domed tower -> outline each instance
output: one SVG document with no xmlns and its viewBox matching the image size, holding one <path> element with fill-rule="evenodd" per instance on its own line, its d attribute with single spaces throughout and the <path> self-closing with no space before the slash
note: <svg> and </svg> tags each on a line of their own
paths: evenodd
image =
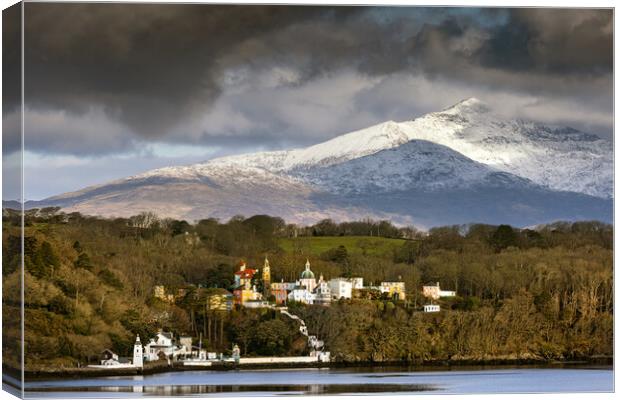
<svg viewBox="0 0 620 400">
<path fill-rule="evenodd" d="M 305 265 L 305 270 L 301 273 L 300 278 L 300 285 L 305 286 L 308 291 L 313 291 L 316 286 L 316 280 L 314 274 L 310 269 L 310 263 L 308 259 Z"/>
<path fill-rule="evenodd" d="M 143 366 L 143 347 L 141 343 L 139 335 L 137 335 L 135 345 L 134 343 L 133 360 L 133 365 L 136 367 L 142 368 Z"/>
</svg>

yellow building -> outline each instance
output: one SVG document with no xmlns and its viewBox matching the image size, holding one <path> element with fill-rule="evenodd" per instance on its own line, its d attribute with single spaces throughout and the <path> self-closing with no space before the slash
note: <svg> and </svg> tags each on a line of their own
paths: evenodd
<svg viewBox="0 0 620 400">
<path fill-rule="evenodd" d="M 153 297 L 165 302 L 170 303 L 174 303 L 174 295 L 170 294 L 166 294 L 166 291 L 165 286 L 161 285 L 157 285 L 153 287 Z"/>
<path fill-rule="evenodd" d="M 240 287 L 237 289 L 235 289 L 233 293 L 234 297 L 234 303 L 239 305 L 243 305 L 249 301 L 262 300 L 262 295 L 256 291 L 254 287 L 249 289 L 244 287 Z"/>
<path fill-rule="evenodd" d="M 382 294 L 386 293 L 392 298 L 398 298 L 398 300 L 406 300 L 405 286 L 405 282 L 381 282 L 380 290 Z"/>
<path fill-rule="evenodd" d="M 227 312 L 232 310 L 233 296 L 231 293 L 224 289 L 210 289 L 205 293 L 207 305 L 207 308 L 212 311 L 223 311 Z"/>
</svg>

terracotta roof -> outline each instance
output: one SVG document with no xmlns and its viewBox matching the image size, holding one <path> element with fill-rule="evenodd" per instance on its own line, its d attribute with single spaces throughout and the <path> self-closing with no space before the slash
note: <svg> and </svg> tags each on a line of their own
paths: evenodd
<svg viewBox="0 0 620 400">
<path fill-rule="evenodd" d="M 257 271 L 258 270 L 252 269 L 246 269 L 242 271 L 237 271 L 233 274 L 242 276 L 244 278 L 252 278 L 253 276 Z"/>
</svg>

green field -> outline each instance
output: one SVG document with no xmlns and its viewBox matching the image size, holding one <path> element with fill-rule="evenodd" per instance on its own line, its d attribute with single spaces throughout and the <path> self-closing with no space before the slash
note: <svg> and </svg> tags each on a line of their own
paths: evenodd
<svg viewBox="0 0 620 400">
<path fill-rule="evenodd" d="M 357 254 L 378 255 L 391 254 L 393 249 L 400 247 L 406 241 L 403 239 L 394 239 L 378 237 L 364 236 L 322 236 L 320 237 L 309 237 L 287 238 L 280 239 L 279 244 L 281 248 L 287 252 L 294 252 L 294 250 L 302 250 L 306 254 L 319 255 L 330 249 L 343 245 L 350 254 Z"/>
</svg>

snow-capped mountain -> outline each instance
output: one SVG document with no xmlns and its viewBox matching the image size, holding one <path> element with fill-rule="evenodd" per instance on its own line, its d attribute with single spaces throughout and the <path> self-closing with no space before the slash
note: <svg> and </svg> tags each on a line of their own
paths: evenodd
<svg viewBox="0 0 620 400">
<path fill-rule="evenodd" d="M 304 175 L 304 169 L 337 164 L 399 146 L 412 140 L 424 140 L 445 146 L 473 160 L 498 170 L 511 173 L 555 190 L 570 191 L 606 198 L 613 197 L 613 155 L 611 143 L 596 136 L 567 127 L 556 127 L 518 120 L 505 120 L 492 113 L 489 107 L 478 99 L 470 98 L 440 112 L 431 113 L 412 120 L 399 123 L 390 121 L 337 137 L 333 139 L 307 148 L 288 151 L 266 152 L 215 159 L 207 163 L 189 167 L 196 169 L 218 165 L 252 166 L 275 172 L 287 172 Z M 153 171 L 149 173 L 180 173 L 179 168 Z"/>
<path fill-rule="evenodd" d="M 477 221 L 523 225 L 559 219 L 611 219 L 611 201 L 613 182 L 613 156 L 610 142 L 570 128 L 551 127 L 530 122 L 503 119 L 492 113 L 489 107 L 473 97 L 445 110 L 400 123 L 390 121 L 343 135 L 307 148 L 284 151 L 264 152 L 218 158 L 195 165 L 163 168 L 44 200 L 41 205 L 57 205 L 90 214 L 129 215 L 148 210 L 171 217 L 195 219 L 213 216 L 225 219 L 237 214 L 250 215 L 261 213 L 281 216 L 289 221 L 308 223 L 323 219 L 388 218 L 400 223 L 420 223 L 427 226 L 439 223 L 461 223 Z"/>
<path fill-rule="evenodd" d="M 478 99 L 470 98 L 442 111 L 428 114 L 412 120 L 399 123 L 390 121 L 340 136 L 328 141 L 306 148 L 287 151 L 265 152 L 214 159 L 208 162 L 187 167 L 173 167 L 150 171 L 137 177 L 160 175 L 183 178 L 200 176 L 206 170 L 225 166 L 241 168 L 258 168 L 275 173 L 281 173 L 308 178 L 319 185 L 319 177 L 311 177 L 307 170 L 334 165 L 400 146 L 412 140 L 423 140 L 447 147 L 466 157 L 500 171 L 508 172 L 554 190 L 571 191 L 604 198 L 611 198 L 613 194 L 613 155 L 611 143 L 596 136 L 567 127 L 555 127 L 519 120 L 506 120 L 492 113 L 489 107 Z M 390 182 L 383 182 L 384 186 L 389 186 Z"/>
</svg>

